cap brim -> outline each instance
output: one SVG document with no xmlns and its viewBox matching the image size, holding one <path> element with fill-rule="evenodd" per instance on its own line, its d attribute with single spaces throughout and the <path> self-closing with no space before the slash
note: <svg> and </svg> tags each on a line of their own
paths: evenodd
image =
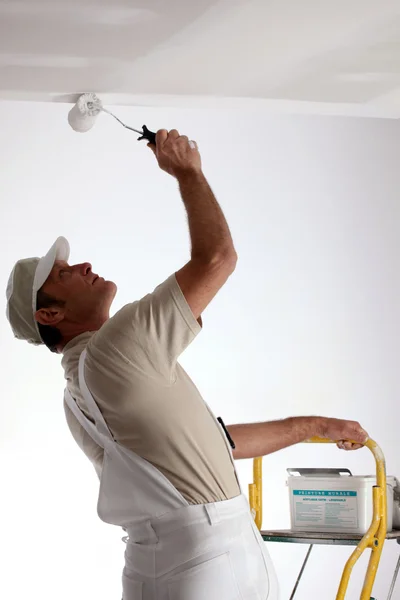
<svg viewBox="0 0 400 600">
<path fill-rule="evenodd" d="M 70 247 L 68 241 L 63 237 L 59 237 L 44 257 L 40 259 L 35 274 L 33 286 L 34 299 L 38 291 L 46 281 L 50 274 L 56 261 L 59 260 L 68 262 L 70 253 Z"/>
</svg>

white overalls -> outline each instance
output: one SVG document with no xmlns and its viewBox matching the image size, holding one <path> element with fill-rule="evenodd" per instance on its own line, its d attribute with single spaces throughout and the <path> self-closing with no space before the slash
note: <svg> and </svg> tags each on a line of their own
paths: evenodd
<svg viewBox="0 0 400 600">
<path fill-rule="evenodd" d="M 85 350 L 79 361 L 79 384 L 89 412 L 95 423 L 90 422 L 78 406 L 67 389 L 65 393 L 66 402 L 82 426 L 99 446 L 105 450 L 101 476 L 97 511 L 101 520 L 124 528 L 128 533 L 122 582 L 124 600 L 278 600 L 278 588 L 275 573 L 264 543 L 251 515 L 247 499 L 243 494 L 230 500 L 207 504 L 190 505 L 166 477 L 147 461 L 115 442 L 102 415 L 85 382 L 84 373 Z M 222 427 L 216 422 L 225 440 L 232 461 L 232 453 Z"/>
</svg>

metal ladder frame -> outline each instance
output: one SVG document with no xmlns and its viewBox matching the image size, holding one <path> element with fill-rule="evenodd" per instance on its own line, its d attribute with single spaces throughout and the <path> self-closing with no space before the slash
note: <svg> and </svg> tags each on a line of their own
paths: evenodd
<svg viewBox="0 0 400 600">
<path fill-rule="evenodd" d="M 359 600 L 370 600 L 387 532 L 387 491 L 385 458 L 381 449 L 375 441 L 369 440 L 364 444 L 372 453 L 375 458 L 377 485 L 373 487 L 373 518 L 369 528 L 346 563 L 335 600 L 344 600 L 351 574 L 356 563 L 367 548 L 371 548 L 371 554 L 361 594 Z M 249 502 L 256 525 L 260 531 L 262 526 L 262 456 L 253 460 L 253 482 L 249 486 Z M 335 443 L 334 441 L 322 438 L 312 438 L 305 443 Z"/>
</svg>

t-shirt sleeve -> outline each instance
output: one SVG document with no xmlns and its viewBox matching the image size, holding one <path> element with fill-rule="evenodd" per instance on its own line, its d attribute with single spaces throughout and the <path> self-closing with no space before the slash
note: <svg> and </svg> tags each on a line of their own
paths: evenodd
<svg viewBox="0 0 400 600">
<path fill-rule="evenodd" d="M 126 360 L 134 363 L 139 367 L 147 368 L 169 378 L 177 360 L 202 329 L 201 324 L 195 318 L 182 292 L 174 274 L 152 292 L 136 302 L 126 305 L 103 326 L 96 336 L 96 344 L 107 343 Z"/>
</svg>

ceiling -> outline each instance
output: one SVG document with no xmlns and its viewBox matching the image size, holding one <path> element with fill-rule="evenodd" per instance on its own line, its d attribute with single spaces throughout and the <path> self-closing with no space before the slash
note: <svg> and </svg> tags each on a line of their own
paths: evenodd
<svg viewBox="0 0 400 600">
<path fill-rule="evenodd" d="M 55 101 L 73 101 L 83 91 L 94 91 L 111 104 L 169 105 L 195 107 L 237 107 L 270 108 L 281 111 L 400 118 L 400 0 L 159 0 L 0 0 L 0 99 Z"/>
</svg>

